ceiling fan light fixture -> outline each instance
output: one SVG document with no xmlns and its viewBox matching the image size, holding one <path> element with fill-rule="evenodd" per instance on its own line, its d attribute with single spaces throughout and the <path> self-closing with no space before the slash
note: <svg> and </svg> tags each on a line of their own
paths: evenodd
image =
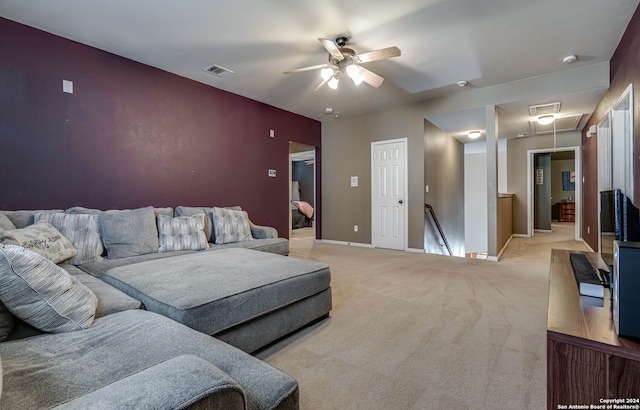
<svg viewBox="0 0 640 410">
<path fill-rule="evenodd" d="M 326 67 L 321 69 L 321 76 L 323 80 L 329 80 L 334 74 L 334 69 L 331 67 Z"/>
<path fill-rule="evenodd" d="M 327 84 L 330 88 L 335 90 L 336 89 L 338 88 L 339 80 L 338 78 L 334 76 L 334 77 L 329 80 Z"/>
<path fill-rule="evenodd" d="M 554 122 L 556 120 L 555 119 L 554 115 L 550 114 L 546 114 L 548 115 L 544 115 L 538 116 L 537 121 L 539 124 L 544 125 L 548 125 Z"/>
<path fill-rule="evenodd" d="M 468 133 L 468 137 L 471 139 L 476 139 L 480 137 L 481 135 L 481 131 L 477 130 L 473 130 L 475 131 L 471 131 Z"/>
</svg>

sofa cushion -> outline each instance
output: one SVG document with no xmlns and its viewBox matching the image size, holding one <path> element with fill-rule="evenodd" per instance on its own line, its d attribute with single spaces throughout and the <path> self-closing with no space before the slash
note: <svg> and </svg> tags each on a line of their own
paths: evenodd
<svg viewBox="0 0 640 410">
<path fill-rule="evenodd" d="M 158 252 L 164 252 L 186 250 L 203 250 L 208 248 L 208 240 L 204 232 L 204 228 L 206 216 L 203 214 L 197 214 L 192 216 L 178 217 L 173 217 L 162 215 L 157 216 L 157 222 L 159 238 L 159 247 Z"/>
<path fill-rule="evenodd" d="M 147 310 L 162 314 L 197 330 L 211 335 L 320 292 L 328 288 L 330 284 L 329 266 L 321 263 L 294 259 L 274 254 L 244 249 L 225 249 L 213 252 L 202 252 L 165 259 L 138 263 L 111 269 L 103 275 L 103 280 L 142 302 Z"/>
<path fill-rule="evenodd" d="M 43 331 L 53 333 L 68 332 L 88 328 L 93 322 L 97 304 L 97 299 L 94 293 L 64 270 L 47 259 L 38 254 L 16 245 L 4 245 L 0 250 L 0 299 L 13 314 L 27 323 Z"/>
<path fill-rule="evenodd" d="M 4 213 L 0 212 L 0 232 L 4 230 L 12 230 L 16 229 L 15 225 L 13 223 Z"/>
<path fill-rule="evenodd" d="M 53 225 L 74 244 L 78 251 L 77 255 L 67 262 L 78 265 L 102 260 L 102 255 L 104 248 L 100 237 L 98 225 L 98 217 L 95 215 L 71 215 L 63 213 L 38 213 L 34 216 L 36 221 L 43 220 L 50 222 Z"/>
<path fill-rule="evenodd" d="M 77 332 L 62 334 L 50 334 L 29 339 L 0 344 L 0 350 L 5 378 L 4 390 L 0 402 L 0 408 L 14 409 L 54 407 L 95 391 L 178 356 L 191 355 L 211 363 L 237 382 L 245 392 L 247 409 L 272 409 L 297 408 L 297 383 L 293 378 L 256 358 L 214 338 L 192 330 L 174 321 L 144 310 L 131 310 L 98 318 L 91 328 Z"/>
<path fill-rule="evenodd" d="M 5 244 L 11 244 L 20 246 L 33 251 L 47 258 L 56 264 L 76 256 L 78 252 L 72 242 L 67 238 L 48 221 L 40 220 L 35 223 L 24 228 L 7 231 L 0 231 L 0 241 Z"/>
<path fill-rule="evenodd" d="M 63 212 L 70 214 L 92 214 L 97 215 L 105 211 L 99 209 L 80 207 L 82 206 L 76 206 L 67 209 Z M 173 216 L 173 208 L 169 207 L 161 207 L 159 208 L 153 208 L 155 216 L 160 215 Z"/>
<path fill-rule="evenodd" d="M 146 207 L 133 210 L 112 210 L 103 212 L 98 214 L 101 238 L 107 251 L 107 257 L 111 259 L 120 258 L 148 253 L 157 252 L 159 247 L 158 234 L 155 215 L 152 207 Z"/>
<path fill-rule="evenodd" d="M 215 244 L 221 244 L 246 241 L 253 239 L 250 226 L 248 215 L 245 211 L 234 210 L 223 208 L 213 207 L 213 224 L 215 235 Z"/>
<path fill-rule="evenodd" d="M 2 211 L 3 214 L 8 217 L 17 229 L 23 228 L 34 223 L 35 221 L 35 215 L 39 213 L 62 213 L 64 210 L 54 209 L 52 210 L 29 210 L 7 211 Z"/>
<path fill-rule="evenodd" d="M 86 273 L 76 266 L 69 264 L 63 264 L 59 265 L 76 279 L 89 288 L 96 296 L 98 300 L 95 316 L 97 318 L 122 311 L 142 308 L 142 303 L 138 300 L 133 298 L 103 281 L 93 276 Z"/>
<path fill-rule="evenodd" d="M 138 408 L 157 409 L 209 409 L 242 410 L 246 408 L 244 394 L 240 386 L 225 373 L 209 362 L 192 355 L 181 355 L 167 360 L 66 403 L 54 409 L 75 410 L 95 409 L 99 410 L 134 409 Z"/>
</svg>

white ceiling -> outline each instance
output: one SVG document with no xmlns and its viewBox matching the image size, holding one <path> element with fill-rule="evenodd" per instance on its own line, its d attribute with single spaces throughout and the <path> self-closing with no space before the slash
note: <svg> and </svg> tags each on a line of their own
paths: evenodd
<svg viewBox="0 0 640 410">
<path fill-rule="evenodd" d="M 336 118 L 324 114 L 325 107 L 331 107 L 343 117 L 392 106 L 544 75 L 610 60 L 621 37 L 640 0 L 340 0 L 241 0 L 227 1 L 205 0 L 1 0 L 0 16 L 86 44 L 234 93 L 321 121 Z M 343 80 L 338 90 L 324 89 L 312 91 L 321 80 L 318 70 L 283 76 L 285 70 L 326 63 L 328 54 L 316 40 L 320 37 L 334 39 L 339 34 L 351 35 L 350 46 L 359 53 L 392 46 L 400 47 L 401 57 L 365 64 L 367 68 L 386 78 L 378 90 L 364 84 L 357 87 Z M 528 124 L 528 104 L 561 101 L 563 112 L 591 113 L 603 91 L 590 89 L 585 83 L 585 91 L 574 95 L 549 96 L 547 101 L 531 101 L 523 94 L 521 102 L 500 106 L 501 126 L 509 127 L 511 123 Z M 475 116 L 464 112 L 457 120 L 454 115 L 442 123 L 457 124 L 444 130 L 455 134 L 465 129 L 484 128 L 484 116 L 479 127 L 470 126 L 465 121 Z M 222 80 L 201 70 L 213 63 L 232 70 L 236 73 Z M 562 64 L 562 57 L 575 53 L 580 59 L 573 64 Z M 469 81 L 469 87 L 462 89 L 455 84 L 460 80 Z"/>
</svg>

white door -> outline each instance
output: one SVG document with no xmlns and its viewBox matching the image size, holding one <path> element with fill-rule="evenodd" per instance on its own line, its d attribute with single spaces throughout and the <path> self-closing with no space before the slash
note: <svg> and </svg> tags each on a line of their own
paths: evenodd
<svg viewBox="0 0 640 410">
<path fill-rule="evenodd" d="M 374 247 L 401 250 L 405 250 L 406 236 L 406 199 L 405 195 L 406 187 L 406 139 L 372 143 L 372 243 Z"/>
</svg>

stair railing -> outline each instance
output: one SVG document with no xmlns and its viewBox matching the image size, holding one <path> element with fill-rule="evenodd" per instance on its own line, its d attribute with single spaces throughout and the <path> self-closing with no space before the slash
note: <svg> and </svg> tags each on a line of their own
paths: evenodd
<svg viewBox="0 0 640 410">
<path fill-rule="evenodd" d="M 440 243 L 441 247 L 444 244 L 446 247 L 448 252 L 450 256 L 454 256 L 444 233 L 435 213 L 435 211 L 431 205 L 425 203 L 425 211 L 430 217 L 431 222 L 433 226 L 435 226 L 437 232 L 438 232 L 443 243 Z"/>
</svg>

